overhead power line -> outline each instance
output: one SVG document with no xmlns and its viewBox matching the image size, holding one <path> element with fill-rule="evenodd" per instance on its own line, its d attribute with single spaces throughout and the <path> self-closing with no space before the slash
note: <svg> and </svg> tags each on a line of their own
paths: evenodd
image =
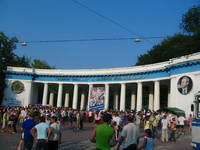
<svg viewBox="0 0 200 150">
<path fill-rule="evenodd" d="M 124 30 L 125 30 L 133 35 L 138 36 L 140 35 L 138 35 L 128 28 L 116 21 L 104 15 L 103 15 L 95 10 L 78 1 L 76 0 L 72 0 L 73 2 L 82 7 L 86 9 L 96 15 L 104 19 L 105 20 L 106 20 L 114 24 Z"/>
<path fill-rule="evenodd" d="M 17 43 L 23 44 L 21 45 L 25 46 L 29 43 L 57 43 L 72 42 L 86 42 L 101 41 L 116 41 L 129 40 L 133 40 L 135 42 L 140 42 L 142 40 L 158 39 L 162 39 L 166 37 L 163 36 L 159 36 L 155 37 L 138 37 L 140 38 L 132 37 L 127 37 L 111 38 L 99 38 L 83 39 L 71 39 L 55 40 L 47 40 L 31 41 L 20 41 Z"/>
<path fill-rule="evenodd" d="M 19 43 L 23 46 L 25 46 L 30 43 L 55 43 L 72 42 L 84 42 L 101 41 L 112 41 L 129 40 L 133 40 L 135 42 L 140 42 L 141 40 L 145 40 L 151 42 L 148 40 L 153 39 L 160 39 L 165 38 L 164 36 L 150 37 L 141 37 L 128 28 L 123 25 L 122 25 L 118 22 L 110 18 L 105 16 L 93 9 L 80 2 L 76 0 L 73 0 L 71 1 L 78 5 L 86 9 L 96 15 L 114 24 L 124 30 L 138 37 L 128 37 L 110 38 L 100 38 L 82 39 L 73 39 L 55 40 L 48 40 L 30 41 L 20 41 L 16 43 Z"/>
</svg>

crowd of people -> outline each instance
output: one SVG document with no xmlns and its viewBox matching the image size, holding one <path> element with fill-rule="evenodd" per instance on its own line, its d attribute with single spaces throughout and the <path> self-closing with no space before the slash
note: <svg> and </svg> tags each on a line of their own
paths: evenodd
<svg viewBox="0 0 200 150">
<path fill-rule="evenodd" d="M 78 131 L 82 130 L 84 127 L 84 123 L 87 122 L 95 126 L 91 134 L 91 142 L 96 142 L 96 150 L 110 150 L 113 145 L 116 149 L 131 150 L 141 149 L 148 150 L 153 150 L 155 145 L 155 139 L 161 140 L 163 142 L 168 142 L 170 141 L 175 142 L 178 137 L 185 134 L 186 132 L 191 133 L 191 125 L 193 118 L 191 114 L 187 119 L 184 115 L 178 115 L 168 112 L 156 112 L 149 110 L 142 110 L 138 112 L 134 110 L 122 111 L 86 111 L 74 110 L 70 108 L 66 108 L 62 107 L 60 108 L 45 106 L 14 107 L 1 107 L 0 108 L 1 131 L 7 133 L 14 134 L 20 131 L 21 137 L 18 148 L 20 150 L 31 150 L 35 141 L 36 145 L 36 150 L 57 150 L 61 141 L 62 137 L 61 133 L 62 127 L 68 125 L 68 127 Z M 140 144 L 140 137 L 144 137 L 143 144 Z"/>
</svg>

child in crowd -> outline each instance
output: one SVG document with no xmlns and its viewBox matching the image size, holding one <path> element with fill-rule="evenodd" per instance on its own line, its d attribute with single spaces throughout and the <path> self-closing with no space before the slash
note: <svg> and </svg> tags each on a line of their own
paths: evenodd
<svg viewBox="0 0 200 150">
<path fill-rule="evenodd" d="M 154 148 L 154 142 L 152 137 L 152 133 L 150 129 L 146 129 L 144 132 L 144 140 L 143 145 L 138 149 L 141 150 L 141 149 L 148 150 L 153 150 Z"/>
</svg>

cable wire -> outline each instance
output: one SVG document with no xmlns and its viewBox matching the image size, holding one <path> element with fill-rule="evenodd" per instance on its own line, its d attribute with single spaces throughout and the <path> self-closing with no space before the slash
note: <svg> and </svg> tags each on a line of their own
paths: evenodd
<svg viewBox="0 0 200 150">
<path fill-rule="evenodd" d="M 93 9 L 76 0 L 71 0 L 71 1 L 80 6 L 86 9 L 96 15 L 114 24 L 124 30 L 125 30 L 130 33 L 138 37 L 130 37 L 114 38 L 100 38 L 84 39 L 72 39 L 56 40 L 49 40 L 33 41 L 21 41 L 17 42 L 26 47 L 27 43 L 54 43 L 71 42 L 81 42 L 104 41 L 109 41 L 130 40 L 134 40 L 136 42 L 140 42 L 141 39 L 143 39 L 150 42 L 152 42 L 148 40 L 153 39 L 164 38 L 166 38 L 162 36 L 156 37 L 141 37 L 133 32 L 133 31 L 122 25 L 116 21 L 110 18 L 105 16 Z"/>
<path fill-rule="evenodd" d="M 16 43 L 22 43 L 20 44 L 25 43 L 56 43 L 71 42 L 85 42 L 100 41 L 118 41 L 122 40 L 120 41 L 125 40 L 134 40 L 136 42 L 140 42 L 140 40 L 145 39 L 143 40 L 156 39 L 162 39 L 166 37 L 163 36 L 159 36 L 155 37 L 138 37 L 140 38 L 136 37 L 127 37 L 111 38 L 99 38 L 83 39 L 71 39 L 55 40 L 48 40 L 32 41 L 20 41 Z"/>
<path fill-rule="evenodd" d="M 73 2 L 82 7 L 83 7 L 94 14 L 95 14 L 100 17 L 103 18 L 103 19 L 108 21 L 116 25 L 124 30 L 125 30 L 133 35 L 138 36 L 138 35 L 128 28 L 122 25 L 116 21 L 104 15 L 103 15 L 95 10 L 91 8 L 76 0 L 72 0 Z"/>
</svg>

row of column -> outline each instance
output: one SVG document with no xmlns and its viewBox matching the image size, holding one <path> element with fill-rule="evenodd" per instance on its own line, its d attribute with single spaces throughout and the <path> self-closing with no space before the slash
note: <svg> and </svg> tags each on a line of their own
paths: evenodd
<svg viewBox="0 0 200 150">
<path fill-rule="evenodd" d="M 153 110 L 157 110 L 160 109 L 160 83 L 159 81 L 155 81 L 154 84 L 154 90 L 153 92 L 153 87 L 150 87 L 149 94 L 149 109 Z M 137 85 L 137 97 L 136 94 L 136 90 L 133 91 L 131 95 L 131 109 L 135 109 L 138 111 L 142 109 L 142 82 L 138 82 Z M 126 102 L 126 83 L 121 83 L 120 103 L 119 105 L 119 94 L 120 93 L 115 92 L 114 97 L 114 109 L 123 111 L 125 110 Z M 78 84 L 74 84 L 74 89 L 73 96 L 72 107 L 73 109 L 77 109 L 78 101 Z M 60 82 L 58 88 L 57 103 L 56 107 L 60 107 L 62 106 L 63 84 L 61 83 Z M 108 110 L 109 108 L 109 84 L 105 84 L 105 95 L 104 110 Z M 43 94 L 42 105 L 47 105 L 48 89 L 48 83 L 44 83 L 44 89 Z M 81 97 L 80 108 L 81 110 L 85 108 L 85 94 L 83 93 L 82 92 Z M 69 93 L 66 93 L 65 96 L 65 101 L 64 105 L 65 107 L 69 107 Z M 89 109 L 89 98 L 91 91 L 92 86 L 93 88 L 93 84 L 89 84 L 88 99 L 87 109 Z M 49 102 L 50 105 L 53 105 L 54 94 L 52 93 L 50 93 Z"/>
<path fill-rule="evenodd" d="M 154 110 L 159 110 L 160 108 L 160 83 L 159 81 L 155 81 L 154 86 L 154 93 L 153 91 L 153 87 L 150 87 L 149 98 L 149 109 Z M 133 91 L 131 95 L 131 108 L 132 110 L 136 109 L 138 111 L 142 109 L 142 82 L 138 82 L 140 83 L 137 83 L 137 98 L 136 95 L 136 91 Z M 126 90 L 126 85 L 127 84 L 123 83 L 121 85 L 120 103 L 120 110 L 125 110 L 125 106 Z M 119 97 L 118 93 L 115 93 L 114 98 L 114 108 L 117 110 L 119 110 L 118 105 L 118 97 Z M 137 103 L 137 107 L 136 105 Z"/>
<path fill-rule="evenodd" d="M 72 108 L 75 109 L 77 109 L 78 95 L 78 84 L 74 84 L 73 100 Z M 62 98 L 63 84 L 60 83 L 58 88 L 57 103 L 57 107 L 61 107 L 62 105 Z M 44 83 L 44 89 L 43 94 L 42 105 L 47 105 L 48 89 L 48 83 Z M 66 93 L 65 96 L 65 107 L 68 107 L 69 105 L 69 93 Z M 52 105 L 53 105 L 54 95 L 54 93 L 50 93 L 49 104 Z M 84 102 L 85 101 L 83 101 L 85 96 L 83 93 L 81 97 L 83 102 L 82 101 L 81 103 L 83 106 Z"/>
</svg>

